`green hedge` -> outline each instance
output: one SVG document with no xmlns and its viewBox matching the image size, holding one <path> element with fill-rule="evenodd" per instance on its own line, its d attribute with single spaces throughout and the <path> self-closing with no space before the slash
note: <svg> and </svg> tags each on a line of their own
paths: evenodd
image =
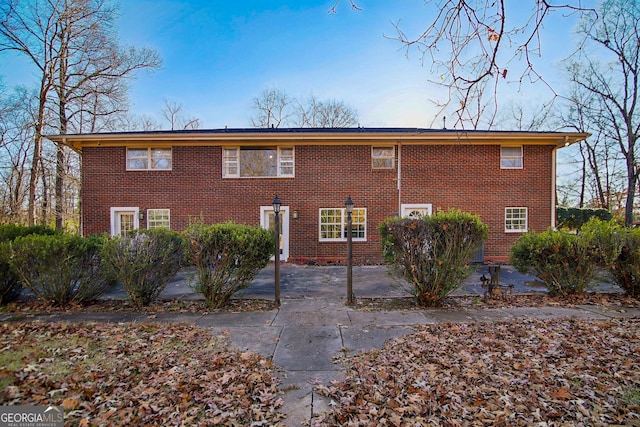
<svg viewBox="0 0 640 427">
<path fill-rule="evenodd" d="M 488 237 L 489 229 L 477 216 L 455 210 L 447 212 L 441 212 L 418 219 L 405 219 L 393 218 L 385 220 L 379 228 L 382 239 L 383 256 L 394 272 L 413 285 L 413 292 L 419 304 L 425 306 L 439 306 L 443 299 L 452 292 L 462 286 L 464 280 L 470 273 L 470 260 L 480 244 Z"/>
<path fill-rule="evenodd" d="M 161 229 L 157 230 L 139 230 L 126 237 L 115 236 L 108 240 L 104 245 L 101 252 L 102 259 L 108 273 L 121 283 L 134 304 L 139 307 L 146 306 L 153 302 L 175 276 L 182 266 L 184 253 L 184 242 L 182 234 L 168 230 Z"/>
<path fill-rule="evenodd" d="M 194 291 L 204 294 L 207 305 L 211 308 L 218 308 L 224 306 L 235 293 L 247 287 L 261 269 L 266 266 L 274 252 L 274 237 L 273 232 L 257 227 L 228 223 L 208 226 L 201 224 L 192 224 L 185 232 L 188 243 L 188 256 L 189 262 L 197 267 L 197 279 L 193 286 Z"/>
<path fill-rule="evenodd" d="M 557 228 L 561 229 L 565 228 L 571 230 L 578 230 L 592 218 L 596 218 L 604 221 L 608 221 L 612 219 L 612 215 L 608 210 L 604 209 L 574 208 L 562 207 L 556 207 L 556 220 Z"/>
<path fill-rule="evenodd" d="M 596 256 L 592 243 L 585 237 L 564 231 L 548 230 L 540 233 L 530 232 L 522 235 L 511 248 L 511 262 L 517 270 L 523 273 L 534 273 L 545 285 L 552 295 L 566 296 L 572 294 L 583 294 L 596 275 Z"/>
<path fill-rule="evenodd" d="M 581 231 L 582 235 L 587 236 L 593 243 L 596 253 L 598 265 L 607 271 L 614 282 L 629 295 L 640 298 L 640 228 L 628 228 L 611 221 L 602 221 L 595 219 L 585 225 Z"/>
<path fill-rule="evenodd" d="M 99 237 L 87 238 L 61 234 L 54 235 L 30 235 L 17 238 L 9 244 L 9 250 L 10 256 L 9 263 L 12 269 L 25 286 L 39 299 L 46 302 L 61 305 L 72 303 L 86 303 L 94 300 L 104 293 L 110 283 L 105 278 L 99 254 L 103 239 Z"/>
<path fill-rule="evenodd" d="M 52 235 L 56 233 L 53 229 L 43 226 L 24 226 L 16 224 L 8 224 L 6 225 L 0 225 L 0 305 L 5 305 L 16 300 L 21 293 L 23 288 L 22 283 L 16 274 L 11 268 L 9 263 L 10 253 L 10 243 L 18 237 L 29 235 Z"/>
</svg>

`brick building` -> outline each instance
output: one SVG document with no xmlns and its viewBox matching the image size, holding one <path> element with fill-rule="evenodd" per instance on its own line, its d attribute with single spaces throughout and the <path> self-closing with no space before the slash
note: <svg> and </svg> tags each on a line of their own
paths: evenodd
<svg viewBox="0 0 640 427">
<path fill-rule="evenodd" d="M 455 208 L 478 215 L 490 227 L 490 235 L 479 257 L 487 261 L 506 260 L 512 243 L 526 230 L 544 230 L 555 224 L 556 149 L 586 138 L 587 134 L 548 132 L 460 131 L 406 128 L 351 128 L 347 129 L 233 129 L 68 135 L 56 135 L 48 138 L 67 145 L 82 154 L 81 227 L 84 235 L 106 232 L 117 234 L 130 229 L 160 227 L 182 230 L 192 221 L 202 219 L 206 224 L 230 221 L 268 227 L 273 223 L 272 199 L 277 194 L 282 201 L 282 259 L 298 262 L 344 259 L 346 255 L 344 202 L 350 194 L 355 204 L 353 219 L 354 262 L 364 264 L 381 262 L 379 225 L 386 217 L 424 214 Z"/>
</svg>

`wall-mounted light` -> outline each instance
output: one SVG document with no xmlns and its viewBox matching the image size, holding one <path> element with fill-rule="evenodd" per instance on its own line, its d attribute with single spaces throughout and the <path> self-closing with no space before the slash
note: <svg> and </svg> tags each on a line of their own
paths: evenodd
<svg viewBox="0 0 640 427">
<path fill-rule="evenodd" d="M 139 212 L 139 220 L 144 220 L 144 212 L 145 211 L 141 210 Z"/>
<path fill-rule="evenodd" d="M 292 214 L 293 215 L 293 219 L 298 219 L 298 214 L 297 210 L 294 210 Z"/>
</svg>

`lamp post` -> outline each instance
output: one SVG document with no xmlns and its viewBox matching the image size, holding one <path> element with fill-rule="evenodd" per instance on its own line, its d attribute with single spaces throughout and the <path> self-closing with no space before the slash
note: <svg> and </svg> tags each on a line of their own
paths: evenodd
<svg viewBox="0 0 640 427">
<path fill-rule="evenodd" d="M 345 204 L 345 209 L 347 216 L 347 305 L 353 305 L 354 301 L 353 300 L 352 272 L 352 215 L 354 203 L 349 194 L 347 201 L 346 199 Z"/>
<path fill-rule="evenodd" d="M 275 228 L 274 232 L 275 236 L 275 292 L 275 301 L 278 306 L 280 306 L 280 249 L 280 231 L 279 216 L 281 204 L 281 201 L 276 194 L 272 204 L 274 212 L 275 222 Z"/>
</svg>

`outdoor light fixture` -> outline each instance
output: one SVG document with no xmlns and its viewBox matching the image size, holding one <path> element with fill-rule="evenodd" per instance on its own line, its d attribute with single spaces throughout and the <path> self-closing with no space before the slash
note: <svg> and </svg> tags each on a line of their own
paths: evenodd
<svg viewBox="0 0 640 427">
<path fill-rule="evenodd" d="M 275 238 L 275 245 L 274 258 L 275 264 L 274 268 L 275 272 L 275 301 L 278 306 L 280 306 L 280 273 L 279 269 L 280 265 L 280 231 L 279 216 L 281 205 L 281 201 L 276 194 L 272 202 L 273 210 L 274 210 L 275 228 L 274 232 Z"/>
<path fill-rule="evenodd" d="M 278 213 L 279 215 L 281 205 L 281 201 L 278 197 L 277 195 L 276 195 L 272 203 L 273 209 L 277 217 Z"/>
<path fill-rule="evenodd" d="M 349 217 L 350 216 L 352 215 L 354 203 L 350 196 L 350 194 L 345 202 L 345 209 Z"/>
<path fill-rule="evenodd" d="M 140 210 L 138 215 L 139 219 L 140 220 L 144 220 L 144 211 L 142 210 Z"/>
<path fill-rule="evenodd" d="M 353 201 L 349 195 L 347 199 L 344 204 L 347 215 L 347 305 L 353 305 L 353 297 L 352 274 L 352 214 L 354 205 Z"/>
</svg>

